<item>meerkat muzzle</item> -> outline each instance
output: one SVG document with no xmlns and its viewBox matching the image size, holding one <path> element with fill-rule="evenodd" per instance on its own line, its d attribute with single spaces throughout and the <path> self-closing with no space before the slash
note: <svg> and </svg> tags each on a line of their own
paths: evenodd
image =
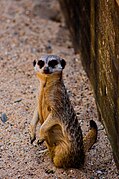
<svg viewBox="0 0 119 179">
<path fill-rule="evenodd" d="M 49 74 L 50 72 L 48 67 L 44 67 L 44 70 L 43 70 L 45 74 Z"/>
</svg>

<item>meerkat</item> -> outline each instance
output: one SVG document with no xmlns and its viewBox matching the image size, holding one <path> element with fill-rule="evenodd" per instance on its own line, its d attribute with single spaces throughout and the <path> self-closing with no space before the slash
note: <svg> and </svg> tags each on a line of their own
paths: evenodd
<svg viewBox="0 0 119 179">
<path fill-rule="evenodd" d="M 38 96 L 37 101 L 37 105 L 32 119 L 30 125 L 30 135 L 31 143 L 33 143 L 36 138 L 36 126 L 40 120 L 41 127 L 40 125 L 38 144 L 42 144 L 45 141 L 47 147 L 54 165 L 59 168 L 69 168 L 71 167 L 76 168 L 80 168 L 84 164 L 85 154 L 86 151 L 89 150 L 96 141 L 97 137 L 97 127 L 96 123 L 92 120 L 90 122 L 90 129 L 87 135 L 83 137 L 81 128 L 77 118 L 76 114 L 72 105 L 69 99 L 69 97 L 63 81 L 62 74 L 64 68 L 66 64 L 65 60 L 60 58 L 59 56 L 53 55 L 45 55 L 38 60 L 33 62 L 37 77 L 40 81 L 40 87 Z"/>
</svg>

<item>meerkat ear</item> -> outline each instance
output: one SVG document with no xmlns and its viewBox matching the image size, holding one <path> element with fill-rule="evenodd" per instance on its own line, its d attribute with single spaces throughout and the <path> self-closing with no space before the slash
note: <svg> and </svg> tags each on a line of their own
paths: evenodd
<svg viewBox="0 0 119 179">
<path fill-rule="evenodd" d="M 63 59 L 61 59 L 61 63 L 62 69 L 64 69 L 66 64 L 66 61 Z"/>
<path fill-rule="evenodd" d="M 33 61 L 33 65 L 35 68 L 36 62 L 36 60 Z"/>
</svg>

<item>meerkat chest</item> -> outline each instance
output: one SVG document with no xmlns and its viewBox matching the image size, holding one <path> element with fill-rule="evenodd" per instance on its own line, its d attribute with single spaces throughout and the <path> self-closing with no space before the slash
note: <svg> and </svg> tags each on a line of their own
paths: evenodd
<svg viewBox="0 0 119 179">
<path fill-rule="evenodd" d="M 40 92 L 39 97 L 39 112 L 40 118 L 42 123 L 45 121 L 48 116 L 50 112 L 49 100 L 48 99 L 47 91 L 43 88 Z"/>
</svg>

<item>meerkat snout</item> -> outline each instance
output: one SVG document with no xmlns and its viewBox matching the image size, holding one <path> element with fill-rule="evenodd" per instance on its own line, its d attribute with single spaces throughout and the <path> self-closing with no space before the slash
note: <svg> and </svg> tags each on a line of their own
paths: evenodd
<svg viewBox="0 0 119 179">
<path fill-rule="evenodd" d="M 50 67 L 44 67 L 43 71 L 44 71 L 45 74 L 49 74 L 50 73 L 49 68 Z"/>
</svg>

